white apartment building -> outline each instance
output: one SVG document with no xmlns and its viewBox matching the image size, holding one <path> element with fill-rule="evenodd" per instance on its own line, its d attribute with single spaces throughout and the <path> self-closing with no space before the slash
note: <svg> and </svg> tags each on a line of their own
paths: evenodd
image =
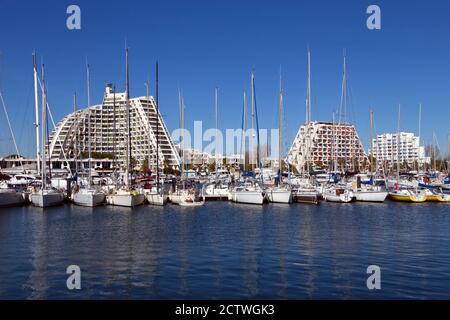
<svg viewBox="0 0 450 320">
<path fill-rule="evenodd" d="M 140 167 L 144 160 L 148 160 L 149 166 L 152 170 L 156 167 L 157 133 L 159 144 L 159 166 L 167 165 L 175 168 L 179 167 L 180 159 L 160 113 L 156 113 L 156 105 L 153 97 L 141 97 L 129 99 L 130 123 L 130 138 L 127 131 L 126 110 L 127 106 L 125 93 L 114 93 L 111 85 L 107 85 L 102 104 L 76 111 L 68 115 L 58 123 L 49 138 L 48 150 L 51 156 L 52 167 L 60 168 L 66 166 L 68 162 L 73 168 L 75 160 L 80 163 L 83 157 L 85 161 L 89 143 L 94 157 L 101 157 L 109 161 L 94 161 L 95 169 L 112 169 L 101 167 L 114 165 L 124 167 L 127 156 L 127 141 L 129 136 L 131 144 L 131 156 L 136 162 L 136 168 Z"/>
<path fill-rule="evenodd" d="M 420 138 L 412 133 L 401 132 L 398 136 L 397 133 L 386 133 L 376 136 L 372 141 L 373 150 L 373 156 L 379 164 L 386 163 L 391 166 L 398 161 L 402 164 L 406 162 L 409 166 L 413 166 L 415 162 L 421 165 L 431 162 L 430 158 L 425 156 L 425 148 L 420 145 Z M 372 149 L 369 149 L 369 154 L 372 153 Z"/>
<path fill-rule="evenodd" d="M 321 122 L 315 121 L 301 126 L 291 147 L 288 156 L 288 162 L 292 165 L 299 171 L 305 170 L 306 164 L 315 165 L 320 164 L 324 167 L 341 171 L 348 170 L 357 170 L 369 165 L 368 159 L 355 128 L 353 125 L 343 123 Z"/>
<path fill-rule="evenodd" d="M 189 148 L 184 148 L 184 164 L 203 165 L 214 164 L 217 162 L 221 167 L 225 160 L 226 166 L 237 166 L 241 163 L 242 155 L 238 154 L 225 155 L 219 154 L 216 156 L 200 150 Z M 179 145 L 176 145 L 176 147 L 179 151 Z"/>
</svg>

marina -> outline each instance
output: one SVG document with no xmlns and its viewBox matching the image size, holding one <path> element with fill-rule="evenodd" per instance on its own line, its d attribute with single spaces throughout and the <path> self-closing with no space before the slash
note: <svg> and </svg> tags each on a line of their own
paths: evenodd
<svg viewBox="0 0 450 320">
<path fill-rule="evenodd" d="M 291 300 L 450 299 L 450 90 L 449 3 L 404 5 L 383 0 L 376 5 L 319 1 L 284 2 L 182 1 L 130 1 L 126 3 L 88 1 L 67 5 L 6 2 L 0 5 L 0 100 L 0 300 L 143 299 L 180 301 L 176 315 L 219 315 L 217 305 L 191 306 L 183 300 Z M 284 315 L 278 310 L 273 315 L 275 320 Z"/>
</svg>

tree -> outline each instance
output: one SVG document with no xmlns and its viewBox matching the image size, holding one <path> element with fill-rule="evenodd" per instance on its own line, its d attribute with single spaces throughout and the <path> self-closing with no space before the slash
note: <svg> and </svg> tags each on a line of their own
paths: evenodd
<svg viewBox="0 0 450 320">
<path fill-rule="evenodd" d="M 315 164 L 317 168 L 322 169 L 324 168 L 324 166 L 323 162 L 319 160 L 320 161 L 316 161 Z"/>
<path fill-rule="evenodd" d="M 137 161 L 134 157 L 131 157 L 130 162 L 132 171 L 135 167 L 136 167 L 138 162 Z"/>
<path fill-rule="evenodd" d="M 149 172 L 149 170 L 148 159 L 144 159 L 141 164 L 141 171 L 145 173 Z"/>
</svg>

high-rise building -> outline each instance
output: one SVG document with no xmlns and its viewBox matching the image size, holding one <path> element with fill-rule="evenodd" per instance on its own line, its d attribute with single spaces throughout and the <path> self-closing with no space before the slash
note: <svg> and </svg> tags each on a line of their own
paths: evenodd
<svg viewBox="0 0 450 320">
<path fill-rule="evenodd" d="M 305 170 L 307 165 L 327 168 L 332 170 L 347 171 L 355 171 L 360 170 L 368 166 L 369 162 L 354 126 L 349 124 L 342 123 L 320 122 L 315 121 L 301 126 L 291 147 L 289 152 L 288 159 L 291 165 L 301 172 Z"/>
<path fill-rule="evenodd" d="M 420 145 L 420 139 L 412 133 L 400 132 L 400 134 L 394 133 L 386 133 L 376 136 L 372 141 L 373 150 L 373 156 L 379 165 L 386 164 L 391 167 L 398 162 L 402 165 L 406 162 L 411 167 L 415 164 L 422 165 L 426 163 L 430 163 L 430 158 L 425 156 L 425 148 Z M 369 148 L 369 154 L 371 154 L 372 152 Z"/>
<path fill-rule="evenodd" d="M 58 123 L 50 136 L 47 150 L 50 154 L 53 166 L 64 166 L 69 162 L 73 168 L 75 160 L 79 161 L 87 158 L 89 143 L 91 147 L 92 159 L 106 159 L 110 161 L 97 162 L 110 166 L 114 163 L 119 167 L 124 167 L 127 159 L 127 143 L 128 135 L 126 114 L 126 93 L 114 93 L 111 85 L 107 85 L 102 104 L 76 111 L 68 115 Z M 132 163 L 138 168 L 147 160 L 150 168 L 156 168 L 157 132 L 159 139 L 159 162 L 161 169 L 164 164 L 178 169 L 180 163 L 180 159 L 160 113 L 157 115 L 155 102 L 152 96 L 129 99 L 130 121 L 130 135 Z"/>
</svg>

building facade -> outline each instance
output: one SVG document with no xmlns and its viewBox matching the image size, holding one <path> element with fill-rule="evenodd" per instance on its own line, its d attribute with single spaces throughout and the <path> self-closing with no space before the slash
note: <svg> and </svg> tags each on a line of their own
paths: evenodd
<svg viewBox="0 0 450 320">
<path fill-rule="evenodd" d="M 430 163 L 430 158 L 426 157 L 424 147 L 420 145 L 420 138 L 412 133 L 401 132 L 399 135 L 390 133 L 386 133 L 376 136 L 372 141 L 373 151 L 373 155 L 379 165 L 386 164 L 391 167 L 398 162 L 402 164 L 406 163 L 413 168 L 414 164 L 422 165 L 426 163 Z M 369 148 L 369 154 L 371 154 L 372 150 Z"/>
<path fill-rule="evenodd" d="M 305 172 L 307 165 L 325 168 L 332 170 L 345 171 L 357 171 L 368 167 L 369 163 L 368 159 L 354 126 L 349 124 L 342 123 L 320 122 L 315 121 L 301 126 L 289 151 L 288 158 L 289 163 L 293 166 L 300 172 Z"/>
<path fill-rule="evenodd" d="M 127 106 L 125 93 L 114 93 L 111 85 L 107 85 L 102 104 L 93 106 L 86 109 L 75 111 L 67 116 L 58 123 L 49 138 L 49 144 L 47 149 L 50 154 L 51 162 L 53 167 L 63 167 L 69 164 L 73 169 L 76 163 L 85 163 L 90 145 L 94 165 L 96 169 L 107 171 L 112 168 L 102 168 L 104 165 L 117 168 L 124 168 L 128 157 L 127 140 L 130 139 L 131 149 L 131 161 L 136 169 L 140 168 L 146 159 L 150 169 L 156 168 L 157 133 L 158 131 L 159 151 L 159 164 L 162 169 L 163 165 L 179 168 L 180 159 L 160 113 L 156 113 L 156 105 L 153 97 L 141 97 L 129 99 L 130 135 L 128 135 L 126 111 Z M 94 164 L 99 164 L 98 169 Z M 96 161 L 101 159 L 106 161 Z"/>
</svg>

